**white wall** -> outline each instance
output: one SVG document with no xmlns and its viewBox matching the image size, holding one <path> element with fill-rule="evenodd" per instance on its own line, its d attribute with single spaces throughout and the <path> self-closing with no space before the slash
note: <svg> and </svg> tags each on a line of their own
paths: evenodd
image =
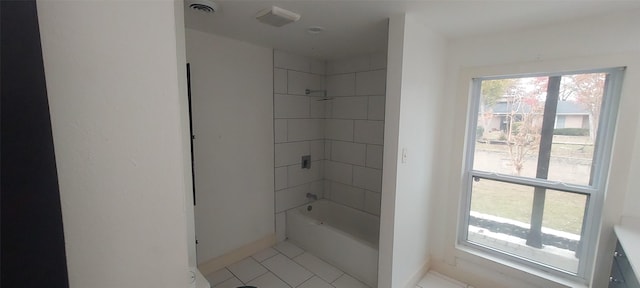
<svg viewBox="0 0 640 288">
<path fill-rule="evenodd" d="M 442 153 L 438 159 L 444 166 L 435 203 L 434 210 L 439 217 L 432 222 L 435 237 L 431 243 L 433 266 L 438 270 L 481 287 L 559 287 L 558 285 L 529 273 L 524 272 L 462 252 L 454 247 L 457 223 L 459 197 L 462 190 L 461 179 L 466 120 L 468 97 L 467 91 L 469 80 L 465 78 L 479 69 L 474 67 L 490 67 L 481 69 L 495 73 L 513 73 L 572 70 L 604 67 L 627 66 L 627 70 L 619 114 L 611 169 L 602 221 L 602 228 L 593 287 L 606 287 L 614 241 L 611 226 L 618 222 L 623 211 L 618 207 L 625 207 L 624 213 L 638 215 L 636 204 L 640 197 L 640 192 L 630 186 L 630 176 L 639 174 L 637 132 L 639 100 L 635 97 L 640 91 L 640 41 L 633 35 L 637 35 L 636 27 L 640 25 L 639 11 L 630 11 L 622 14 L 602 16 L 512 33 L 466 38 L 451 42 L 448 47 L 447 96 L 441 108 L 444 116 L 441 120 L 441 130 L 452 136 L 442 138 L 441 149 L 452 153 Z M 633 162 L 628 155 L 634 155 Z"/>
<path fill-rule="evenodd" d="M 640 177 L 630 177 L 628 186 L 626 190 L 626 197 L 624 203 L 624 210 L 623 214 L 628 216 L 635 217 L 640 217 L 640 210 L 638 206 L 640 202 Z M 635 124 L 635 135 L 636 139 L 632 142 L 634 145 L 632 157 L 630 175 L 640 175 L 640 122 Z"/>
<path fill-rule="evenodd" d="M 70 287 L 190 287 L 189 256 L 191 242 L 188 236 L 189 208 L 189 159 L 185 158 L 186 100 L 185 75 L 179 72 L 184 64 L 183 42 L 179 42 L 183 27 L 181 1 L 127 2 L 38 1 L 38 11 L 60 189 Z M 143 18 L 139 11 L 146 11 Z"/>
<path fill-rule="evenodd" d="M 174 1 L 176 24 L 176 46 L 178 57 L 178 64 L 177 69 L 178 75 L 183 75 L 186 77 L 178 77 L 178 85 L 183 94 L 180 98 L 181 112 L 181 127 L 185 127 L 181 131 L 181 138 L 183 147 L 190 147 L 191 130 L 186 127 L 190 127 L 190 122 L 188 110 L 188 97 L 186 100 L 188 85 L 186 75 L 186 38 L 184 24 L 184 7 L 182 1 Z M 187 217 L 187 240 L 189 251 L 189 264 L 192 271 L 197 271 L 197 287 L 204 287 L 209 284 L 202 279 L 201 275 L 197 268 L 196 242 L 195 227 L 195 207 L 191 204 L 194 202 L 193 197 L 193 182 L 190 176 L 192 176 L 191 157 L 191 153 L 190 149 L 183 149 L 183 158 L 187 159 L 183 164 L 185 171 L 185 177 L 189 178 L 184 181 L 186 197 L 185 200 L 185 210 Z"/>
<path fill-rule="evenodd" d="M 274 186 L 273 85 L 273 58 L 271 49 L 223 37 L 186 29 L 187 59 L 191 66 L 192 111 L 194 135 L 196 201 L 195 213 L 196 223 L 196 236 L 198 240 L 198 263 L 202 263 L 273 234 L 274 230 Z"/>
<path fill-rule="evenodd" d="M 385 138 L 381 226 L 379 287 L 413 287 L 429 266 L 430 243 L 436 232 L 430 228 L 431 208 L 431 198 L 435 191 L 436 174 L 439 168 L 437 158 L 441 132 L 439 118 L 444 91 L 445 39 L 420 23 L 418 16 L 409 14 L 405 16 L 398 16 L 390 18 L 389 41 Z M 403 151 L 406 151 L 406 163 L 402 158 Z"/>
<path fill-rule="evenodd" d="M 400 109 L 400 99 L 402 84 L 402 75 L 405 15 L 397 15 L 389 18 L 387 65 L 387 76 L 385 110 L 384 148 L 383 157 L 383 168 L 380 228 L 378 272 L 378 287 L 392 287 L 393 275 L 394 230 L 395 220 L 397 172 L 399 127 Z"/>
</svg>

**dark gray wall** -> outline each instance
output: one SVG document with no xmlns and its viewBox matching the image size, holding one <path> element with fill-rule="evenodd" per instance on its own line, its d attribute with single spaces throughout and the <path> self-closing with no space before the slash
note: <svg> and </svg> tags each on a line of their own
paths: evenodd
<svg viewBox="0 0 640 288">
<path fill-rule="evenodd" d="M 0 133 L 1 147 L 0 181 L 1 269 L 0 287 L 69 287 L 68 283 L 63 228 L 54 151 L 36 7 L 35 1 L 2 1 L 0 5 L 1 64 Z"/>
</svg>

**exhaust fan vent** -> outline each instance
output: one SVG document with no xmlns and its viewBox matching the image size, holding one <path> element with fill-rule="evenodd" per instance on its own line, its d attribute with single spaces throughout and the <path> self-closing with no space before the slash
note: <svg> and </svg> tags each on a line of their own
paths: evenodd
<svg viewBox="0 0 640 288">
<path fill-rule="evenodd" d="M 192 9 L 203 12 L 208 13 L 213 13 L 219 10 L 218 6 L 215 2 L 206 0 L 189 0 L 191 1 L 187 1 L 189 7 Z"/>
<path fill-rule="evenodd" d="M 265 24 L 270 25 L 276 27 L 280 27 L 287 24 L 298 21 L 301 17 L 300 14 L 278 7 L 273 6 L 257 13 L 256 18 L 259 21 Z"/>
</svg>

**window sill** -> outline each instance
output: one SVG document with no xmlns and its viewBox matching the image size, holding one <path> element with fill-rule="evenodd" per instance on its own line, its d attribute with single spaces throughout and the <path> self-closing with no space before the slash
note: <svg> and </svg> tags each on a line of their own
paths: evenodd
<svg viewBox="0 0 640 288">
<path fill-rule="evenodd" d="M 583 282 L 577 281 L 563 277 L 537 269 L 532 268 L 516 262 L 499 258 L 488 253 L 461 245 L 456 245 L 457 254 L 456 257 L 461 259 L 478 265 L 482 264 L 484 266 L 485 263 L 478 263 L 481 261 L 487 261 L 492 262 L 494 267 L 486 267 L 490 269 L 493 268 L 499 272 L 506 274 L 505 268 L 511 269 L 515 269 L 523 273 L 537 277 L 563 286 L 575 288 L 587 288 L 590 286 Z M 515 277 L 517 279 L 522 277 Z M 522 281 L 526 281 L 523 278 Z"/>
</svg>

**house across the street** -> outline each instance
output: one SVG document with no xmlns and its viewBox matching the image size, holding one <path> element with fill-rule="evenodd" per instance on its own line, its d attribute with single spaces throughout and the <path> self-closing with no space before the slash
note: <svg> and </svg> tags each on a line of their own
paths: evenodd
<svg viewBox="0 0 640 288">
<path fill-rule="evenodd" d="M 559 101 L 558 103 L 554 129 L 570 128 L 589 129 L 589 111 L 580 103 L 572 101 Z M 485 126 L 486 131 L 506 131 L 508 127 L 510 115 L 514 115 L 517 121 L 519 115 L 523 113 L 529 113 L 530 108 L 526 106 L 514 107 L 515 105 L 511 102 L 504 100 L 502 100 L 487 108 L 484 114 L 488 117 L 486 128 Z M 517 111 L 521 109 L 524 111 Z"/>
</svg>

